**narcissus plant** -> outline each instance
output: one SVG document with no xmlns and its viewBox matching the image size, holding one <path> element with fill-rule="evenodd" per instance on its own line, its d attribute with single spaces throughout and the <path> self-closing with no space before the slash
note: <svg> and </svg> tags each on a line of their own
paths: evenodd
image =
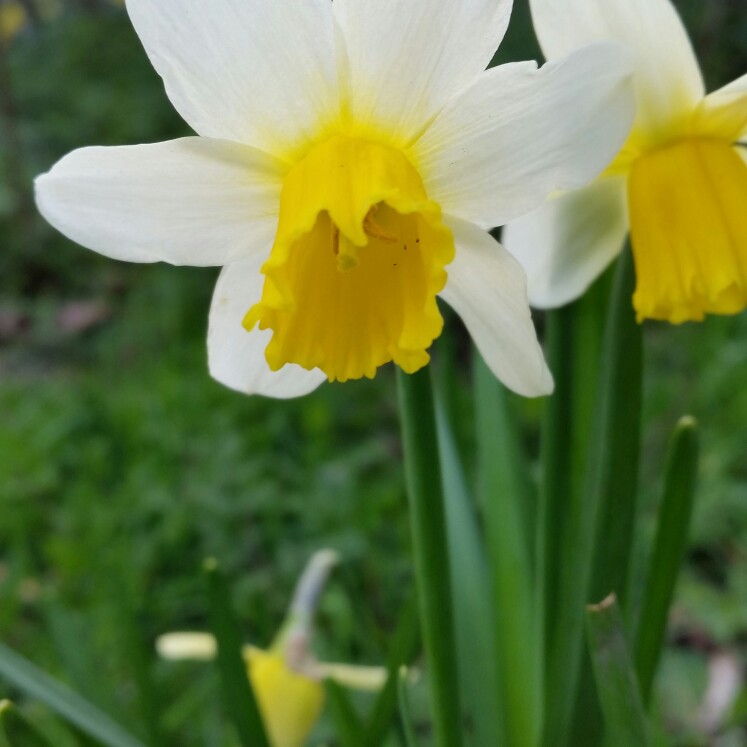
<svg viewBox="0 0 747 747">
<path fill-rule="evenodd" d="M 331 550 L 320 550 L 311 557 L 298 583 L 286 619 L 268 650 L 249 645 L 244 647 L 243 654 L 252 686 L 270 743 L 274 747 L 303 747 L 324 706 L 324 679 L 331 679 L 346 687 L 367 691 L 377 691 L 385 684 L 387 674 L 385 668 L 323 663 L 318 661 L 311 652 L 312 624 L 319 598 L 331 568 L 337 561 L 337 555 Z M 217 654 L 217 643 L 213 635 L 193 632 L 175 632 L 160 636 L 155 644 L 162 658 L 173 659 L 211 660 Z"/>
<path fill-rule="evenodd" d="M 522 269 L 485 230 L 535 209 L 552 190 L 580 187 L 601 172 L 625 140 L 633 115 L 629 55 L 621 47 L 598 43 L 539 69 L 530 61 L 485 70 L 505 32 L 512 0 L 210 0 L 128 0 L 129 15 L 175 107 L 198 135 L 160 144 L 77 150 L 36 181 L 37 204 L 47 220 L 75 241 L 108 256 L 128 261 L 223 266 L 210 313 L 208 344 L 210 370 L 216 379 L 240 391 L 282 397 L 305 394 L 323 381 L 370 377 L 388 361 L 411 373 L 428 363 L 430 346 L 442 329 L 438 295 L 458 312 L 495 375 L 521 395 L 542 395 L 553 386 L 533 329 Z"/>
<path fill-rule="evenodd" d="M 679 322 L 704 319 L 705 314 L 734 314 L 747 307 L 747 75 L 707 96 L 698 64 L 681 20 L 668 0 L 531 0 L 533 19 L 544 53 L 552 61 L 590 42 L 613 40 L 626 44 L 634 55 L 637 116 L 630 137 L 610 167 L 589 187 L 556 196 L 540 209 L 508 226 L 502 235 L 507 248 L 521 261 L 528 273 L 530 301 L 538 307 L 557 307 L 579 296 L 621 250 L 629 230 L 638 281 L 632 301 L 639 321 L 648 318 Z"/>
</svg>

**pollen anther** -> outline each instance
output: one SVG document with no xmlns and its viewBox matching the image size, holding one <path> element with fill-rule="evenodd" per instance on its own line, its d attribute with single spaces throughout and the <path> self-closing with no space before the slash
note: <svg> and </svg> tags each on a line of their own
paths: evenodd
<svg viewBox="0 0 747 747">
<path fill-rule="evenodd" d="M 397 241 L 397 237 L 388 232 L 375 221 L 374 216 L 378 209 L 378 205 L 373 205 L 368 212 L 363 223 L 363 228 L 366 234 L 371 238 L 378 239 L 389 243 L 393 243 Z"/>
</svg>

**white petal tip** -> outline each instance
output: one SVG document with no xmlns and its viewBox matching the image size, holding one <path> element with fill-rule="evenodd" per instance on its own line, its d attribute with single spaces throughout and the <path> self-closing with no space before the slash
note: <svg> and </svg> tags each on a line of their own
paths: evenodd
<svg viewBox="0 0 747 747">
<path fill-rule="evenodd" d="M 242 323 L 247 311 L 260 298 L 264 279 L 260 269 L 260 258 L 250 261 L 226 266 L 221 273 L 213 297 L 208 328 L 208 366 L 211 376 L 219 383 L 235 391 L 248 395 L 258 395 L 279 399 L 289 399 L 305 395 L 317 388 L 327 378 L 320 370 L 309 371 L 293 364 L 287 364 L 277 371 L 270 370 L 265 357 L 265 350 L 272 336 L 271 330 L 246 330 Z"/>
<path fill-rule="evenodd" d="M 288 400 L 304 396 L 312 392 L 328 378 L 318 370 L 308 371 L 297 366 L 289 365 L 277 372 L 262 371 L 262 375 L 259 381 L 256 376 L 249 376 L 245 378 L 239 378 L 240 371 L 227 371 L 221 366 L 209 365 L 209 371 L 212 378 L 221 385 L 246 396 L 260 396 L 280 400 Z M 263 364 L 257 363 L 258 368 Z"/>
<path fill-rule="evenodd" d="M 158 654 L 161 658 L 172 660 L 181 660 L 185 659 L 207 661 L 215 657 L 217 650 L 217 642 L 212 635 L 204 633 L 182 632 L 172 632 L 157 637 L 155 645 Z"/>
<path fill-rule="evenodd" d="M 549 369 L 545 366 L 540 392 L 538 396 L 548 396 L 553 394 L 555 388 L 554 379 Z"/>
<path fill-rule="evenodd" d="M 555 386 L 553 377 L 544 360 L 544 356 L 540 350 L 540 354 L 542 358 L 540 363 L 541 369 L 537 370 L 533 376 L 528 376 L 526 379 L 518 380 L 512 377 L 508 382 L 504 377 L 503 384 L 517 394 L 529 398 L 537 398 L 551 395 L 554 391 Z"/>
</svg>

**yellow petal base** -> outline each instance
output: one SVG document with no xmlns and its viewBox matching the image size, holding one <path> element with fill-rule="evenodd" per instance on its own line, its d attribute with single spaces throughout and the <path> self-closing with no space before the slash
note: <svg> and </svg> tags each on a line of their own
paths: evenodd
<svg viewBox="0 0 747 747">
<path fill-rule="evenodd" d="M 321 712 L 324 701 L 324 689 L 320 683 L 291 671 L 286 665 L 280 653 L 248 647 L 246 653 L 249 675 L 270 743 L 274 747 L 303 747 Z"/>
<path fill-rule="evenodd" d="M 636 267 L 637 285 L 633 300 L 639 321 L 647 318 L 667 320 L 673 323 L 702 319 L 706 313 L 733 314 L 747 307 L 747 167 L 733 147 L 725 141 L 705 139 L 689 139 L 643 155 L 633 163 L 628 183 L 631 238 Z"/>
<path fill-rule="evenodd" d="M 288 362 L 323 370 L 331 381 L 374 376 L 378 367 L 392 361 L 410 373 L 429 362 L 428 348 L 441 331 L 442 321 L 435 298 L 446 282 L 445 266 L 454 258 L 452 233 L 442 224 L 439 206 L 428 200 L 421 178 L 401 151 L 386 145 L 360 138 L 337 135 L 315 146 L 288 174 L 282 188 L 278 231 L 270 257 L 263 267 L 265 278 L 262 299 L 247 312 L 243 326 L 274 331 L 265 353 L 269 366 L 276 371 Z"/>
</svg>

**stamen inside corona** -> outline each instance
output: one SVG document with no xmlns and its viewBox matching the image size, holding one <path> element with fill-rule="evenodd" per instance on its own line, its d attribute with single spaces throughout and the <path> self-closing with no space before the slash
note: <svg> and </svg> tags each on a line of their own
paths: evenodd
<svg viewBox="0 0 747 747">
<path fill-rule="evenodd" d="M 363 225 L 364 231 L 370 238 L 379 239 L 386 242 L 397 242 L 397 237 L 389 233 L 375 221 L 374 216 L 379 206 L 374 204 L 368 212 L 364 220 Z"/>
</svg>

